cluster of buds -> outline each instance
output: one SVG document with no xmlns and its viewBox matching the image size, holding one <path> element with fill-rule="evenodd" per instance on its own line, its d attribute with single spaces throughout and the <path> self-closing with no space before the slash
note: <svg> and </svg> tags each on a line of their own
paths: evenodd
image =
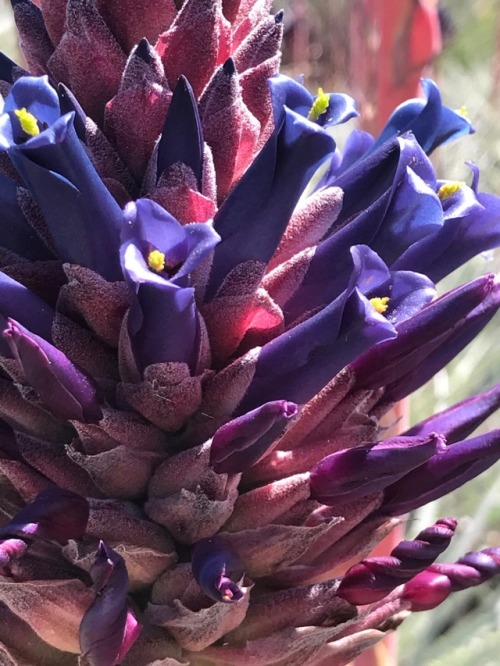
<svg viewBox="0 0 500 666">
<path fill-rule="evenodd" d="M 279 73 L 283 13 L 269 15 L 271 0 L 12 0 L 28 71 L 0 54 L 0 90 L 6 101 L 0 120 L 0 662 L 14 666 L 48 663 L 60 666 L 211 666 L 344 666 L 399 623 L 402 611 L 431 609 L 452 592 L 483 581 L 497 572 L 500 562 L 495 550 L 469 555 L 454 565 L 433 564 L 452 538 L 457 522 L 445 518 L 399 546 L 386 558 L 368 558 L 373 547 L 398 524 L 400 516 L 450 492 L 491 466 L 500 456 L 500 431 L 468 437 L 500 404 L 500 385 L 473 397 L 383 442 L 382 417 L 454 358 L 487 324 L 500 306 L 500 285 L 492 274 L 480 277 L 436 299 L 435 283 L 476 254 L 500 246 L 500 198 L 479 192 L 479 169 L 471 164 L 471 184 L 438 180 L 427 155 L 443 143 L 473 132 L 468 120 L 445 106 L 433 81 L 423 81 L 425 97 L 397 107 L 379 137 L 353 130 L 340 153 L 334 140 L 335 126 L 357 116 L 355 102 L 345 94 L 309 93 L 302 84 Z"/>
</svg>

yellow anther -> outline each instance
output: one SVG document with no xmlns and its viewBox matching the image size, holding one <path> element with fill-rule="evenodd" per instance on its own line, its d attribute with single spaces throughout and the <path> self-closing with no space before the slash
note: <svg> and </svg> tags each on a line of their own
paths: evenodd
<svg viewBox="0 0 500 666">
<path fill-rule="evenodd" d="M 450 181 L 450 182 L 443 184 L 439 189 L 437 194 L 440 200 L 443 201 L 448 198 L 461 189 L 467 184 L 462 181 Z"/>
<path fill-rule="evenodd" d="M 319 88 L 317 97 L 312 106 L 310 110 L 308 115 L 308 119 L 315 122 L 319 119 L 319 117 L 327 111 L 329 104 L 330 99 L 328 94 L 324 92 L 322 88 Z"/>
<path fill-rule="evenodd" d="M 21 127 L 24 132 L 30 136 L 36 136 L 40 134 L 40 130 L 38 126 L 38 122 L 37 118 L 24 107 L 20 109 L 15 109 L 14 112 L 19 119 Z"/>
<path fill-rule="evenodd" d="M 465 118 L 468 118 L 468 110 L 466 106 L 464 105 L 463 104 L 460 108 L 456 109 L 456 113 L 461 116 Z"/>
<path fill-rule="evenodd" d="M 370 299 L 371 304 L 378 313 L 384 314 L 388 308 L 388 304 L 391 298 L 388 297 L 375 297 Z"/>
<path fill-rule="evenodd" d="M 152 250 L 148 255 L 147 260 L 148 266 L 153 270 L 157 272 L 163 271 L 165 267 L 165 254 L 157 250 Z"/>
</svg>

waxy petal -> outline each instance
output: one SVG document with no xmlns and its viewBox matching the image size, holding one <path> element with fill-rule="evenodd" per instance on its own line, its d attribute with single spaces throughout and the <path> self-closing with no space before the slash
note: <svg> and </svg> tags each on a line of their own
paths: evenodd
<svg viewBox="0 0 500 666">
<path fill-rule="evenodd" d="M 0 271 L 0 313 L 5 320 L 10 316 L 15 319 L 38 335 L 49 341 L 52 339 L 52 325 L 55 313 L 51 307 L 39 298 L 23 285 L 9 277 L 4 273 Z M 6 325 L 6 320 L 1 327 L 4 329 Z"/>
<path fill-rule="evenodd" d="M 116 278 L 119 274 L 119 267 L 116 255 L 121 211 L 97 174 L 75 131 L 72 113 L 59 117 L 59 103 L 55 91 L 50 87 L 46 78 L 36 79 L 28 77 L 16 81 L 6 102 L 6 112 L 2 118 L 2 132 L 4 139 L 10 142 L 8 154 L 42 211 L 47 225 L 60 258 L 71 263 L 79 263 L 95 270 L 108 279 Z M 17 120 L 11 122 L 11 117 L 20 103 L 42 123 L 47 123 L 48 127 L 24 143 L 16 143 L 20 127 Z M 61 214 L 65 219 L 65 225 L 60 224 Z"/>
<path fill-rule="evenodd" d="M 216 249 L 205 300 L 211 300 L 231 270 L 249 260 L 268 263 L 277 247 L 301 193 L 317 168 L 334 148 L 334 142 L 324 131 L 305 121 L 291 111 L 284 108 L 280 122 L 270 139 L 227 198 L 215 217 L 214 225 L 222 240 Z"/>
<path fill-rule="evenodd" d="M 25 76 L 30 74 L 11 59 L 4 53 L 0 51 L 0 86 L 2 86 L 2 93 L 5 98 L 8 95 L 3 90 L 10 90 L 10 85 L 14 83 L 19 76 Z"/>
<path fill-rule="evenodd" d="M 389 384 L 410 370 L 416 369 L 419 363 L 438 347 L 442 339 L 448 338 L 455 327 L 480 305 L 495 289 L 493 276 L 485 276 L 455 289 L 426 307 L 417 314 L 398 325 L 398 335 L 396 339 L 373 348 L 352 364 L 357 379 L 356 383 L 359 388 L 375 388 Z"/>
<path fill-rule="evenodd" d="M 442 104 L 440 93 L 435 83 L 429 79 L 422 79 L 421 83 L 424 91 L 425 99 L 416 99 L 405 102 L 398 107 L 392 114 L 377 140 L 374 147 L 379 146 L 394 136 L 411 130 L 426 153 L 430 153 L 438 146 L 474 131 L 470 122 L 467 118 Z"/>
<path fill-rule="evenodd" d="M 243 413 L 266 401 L 284 398 L 302 405 L 308 401 L 319 391 L 348 363 L 368 348 L 377 348 L 378 343 L 394 338 L 396 334 L 392 325 L 372 307 L 352 283 L 338 298 L 318 313 L 265 345 L 259 354 L 253 378 L 242 401 L 238 406 L 238 414 Z"/>
<path fill-rule="evenodd" d="M 438 345 L 433 348 L 435 342 L 429 346 L 418 365 L 391 384 L 387 386 L 384 392 L 384 400 L 389 401 L 397 401 L 420 387 L 444 367 L 476 337 L 491 320 L 500 307 L 500 283 L 492 279 L 483 302 L 466 315 L 447 335 L 442 336 Z"/>
<path fill-rule="evenodd" d="M 183 226 L 157 204 L 149 200 L 144 199 L 127 205 L 124 212 L 123 244 L 121 249 L 122 267 L 126 279 L 137 298 L 133 302 L 128 316 L 127 327 L 134 356 L 140 371 L 153 364 L 165 362 L 186 363 L 194 370 L 197 366 L 200 347 L 200 322 L 194 299 L 194 290 L 190 285 L 190 274 L 211 251 L 220 239 L 209 224 L 195 224 Z M 156 272 L 146 263 L 152 251 L 162 253 L 165 263 L 164 268 Z"/>
<path fill-rule="evenodd" d="M 270 88 L 275 118 L 280 116 L 282 105 L 286 106 L 303 117 L 325 128 L 345 122 L 350 119 L 359 115 L 354 101 L 350 96 L 338 93 L 328 95 L 329 103 L 325 110 L 320 113 L 317 118 L 312 119 L 310 115 L 316 98 L 311 95 L 299 82 L 281 74 L 277 74 L 269 79 L 268 83 Z"/>
<path fill-rule="evenodd" d="M 54 256 L 42 239 L 23 214 L 18 202 L 17 193 L 17 186 L 9 179 L 0 173 L 0 208 L 2 212 L 2 224 L 0 228 L 0 246 L 31 261 L 53 259 Z"/>
</svg>

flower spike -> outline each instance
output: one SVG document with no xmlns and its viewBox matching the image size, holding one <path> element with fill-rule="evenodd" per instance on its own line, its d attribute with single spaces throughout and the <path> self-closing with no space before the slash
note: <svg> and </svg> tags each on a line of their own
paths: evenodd
<svg viewBox="0 0 500 666">
<path fill-rule="evenodd" d="M 354 129 L 339 150 L 335 139 L 339 125 L 359 115 L 352 97 L 320 88 L 313 90 L 279 73 L 286 13 L 272 13 L 272 0 L 12 0 L 28 72 L 0 53 L 0 92 L 5 100 L 0 122 L 0 662 L 103 666 L 215 664 L 317 666 L 349 663 L 398 625 L 408 610 L 431 608 L 455 590 L 481 582 L 499 571 L 496 550 L 469 555 L 454 566 L 434 564 L 455 532 L 455 519 L 442 519 L 382 558 L 371 553 L 411 509 L 455 490 L 500 458 L 499 431 L 470 435 L 500 404 L 499 385 L 385 439 L 392 405 L 427 381 L 483 330 L 500 306 L 500 281 L 487 274 L 438 297 L 435 283 L 473 256 L 500 246 L 500 197 L 479 191 L 479 168 L 471 164 L 472 185 L 439 178 L 427 153 L 473 129 L 469 121 L 445 106 L 435 83 L 423 81 L 424 97 L 399 105 L 378 138 Z"/>
<path fill-rule="evenodd" d="M 391 551 L 390 556 L 369 558 L 353 566 L 344 576 L 337 592 L 338 596 L 355 605 L 371 604 L 384 598 L 396 587 L 413 578 L 432 563 L 448 546 L 454 534 L 458 522 L 454 518 L 439 519 L 434 525 L 421 531 L 414 540 L 402 542 Z"/>
</svg>

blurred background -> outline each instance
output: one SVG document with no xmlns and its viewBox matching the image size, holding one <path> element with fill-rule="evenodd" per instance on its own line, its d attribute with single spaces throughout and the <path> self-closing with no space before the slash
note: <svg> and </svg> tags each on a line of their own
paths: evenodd
<svg viewBox="0 0 500 666">
<path fill-rule="evenodd" d="M 477 133 L 439 149 L 432 157 L 440 178 L 470 181 L 471 175 L 464 161 L 472 159 L 481 169 L 480 189 L 500 194 L 500 0 L 472 0 L 462 3 L 455 0 L 340 0 L 274 0 L 274 10 L 285 9 L 285 38 L 283 52 L 283 71 L 293 76 L 303 75 L 312 93 L 320 86 L 326 91 L 349 92 L 358 100 L 364 121 L 363 128 L 376 133 L 394 105 L 404 97 L 417 94 L 417 80 L 422 75 L 429 75 L 436 80 L 448 107 L 466 109 Z M 455 595 L 432 613 L 416 614 L 404 623 L 399 632 L 399 666 L 497 666 L 500 662 L 500 580 Z M 500 470 L 496 467 L 450 497 L 428 506 L 406 519 L 406 530 L 410 539 L 440 516 L 455 515 L 460 521 L 457 536 L 442 560 L 453 561 L 466 552 L 500 544 Z M 498 315 L 481 336 L 411 399 L 409 419 L 412 424 L 466 397 L 489 387 L 500 380 L 499 321 Z M 439 285 L 440 293 L 483 273 L 500 270 L 499 252 L 474 259 Z M 21 63 L 9 0 L 0 0 L 0 49 Z M 339 148 L 356 123 L 352 121 L 334 132 Z M 380 652 L 370 664 L 389 666 L 389 656 Z M 500 427 L 500 414 L 483 424 L 486 430 Z"/>
</svg>

